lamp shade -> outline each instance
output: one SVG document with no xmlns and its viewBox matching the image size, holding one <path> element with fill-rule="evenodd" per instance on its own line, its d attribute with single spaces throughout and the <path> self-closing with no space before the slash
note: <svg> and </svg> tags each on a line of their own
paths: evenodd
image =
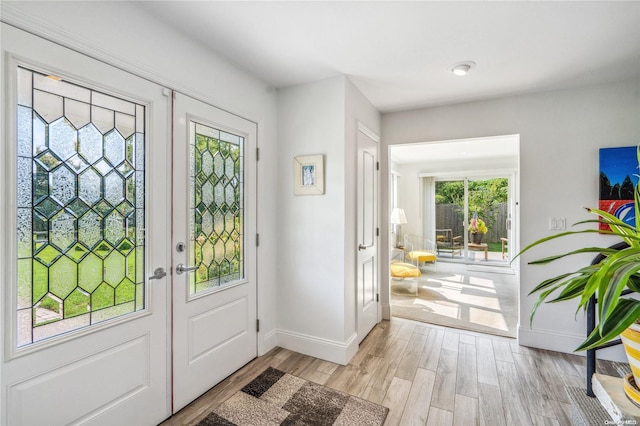
<svg viewBox="0 0 640 426">
<path fill-rule="evenodd" d="M 406 216 L 404 210 L 400 208 L 394 208 L 391 215 L 390 220 L 391 224 L 398 225 L 396 224 L 403 225 L 401 224 L 406 224 L 407 222 Z"/>
</svg>

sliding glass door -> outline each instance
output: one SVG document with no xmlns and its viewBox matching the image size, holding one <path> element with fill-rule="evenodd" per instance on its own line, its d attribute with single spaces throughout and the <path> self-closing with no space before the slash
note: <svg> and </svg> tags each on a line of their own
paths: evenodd
<svg viewBox="0 0 640 426">
<path fill-rule="evenodd" d="M 435 232 L 435 239 L 439 259 L 470 263 L 500 265 L 507 266 L 510 258 L 508 249 L 510 237 L 510 176 L 506 175 L 493 176 L 450 178 L 434 178 L 435 196 Z"/>
</svg>

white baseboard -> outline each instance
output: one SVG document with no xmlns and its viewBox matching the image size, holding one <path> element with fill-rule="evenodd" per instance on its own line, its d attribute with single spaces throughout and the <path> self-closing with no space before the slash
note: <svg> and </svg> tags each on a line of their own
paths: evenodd
<svg viewBox="0 0 640 426">
<path fill-rule="evenodd" d="M 574 354 L 582 356 L 586 356 L 586 351 L 573 352 L 584 340 L 586 336 L 582 336 L 562 334 L 541 330 L 533 330 L 526 328 L 518 327 L 518 344 L 523 346 L 551 350 L 559 352 Z M 597 359 L 601 359 L 613 361 L 627 362 L 626 356 L 622 345 L 604 349 L 597 351 Z"/>
<path fill-rule="evenodd" d="M 343 342 L 336 341 L 284 330 L 276 330 L 278 346 L 297 352 L 325 360 L 343 365 L 347 364 L 358 350 L 357 333 L 352 334 L 347 341 Z"/>
<path fill-rule="evenodd" d="M 382 319 L 385 320 L 391 320 L 391 305 L 389 304 L 382 304 Z"/>
<path fill-rule="evenodd" d="M 277 329 L 274 329 L 264 334 L 262 340 L 259 340 L 258 351 L 258 355 L 261 356 L 265 354 L 274 348 L 278 346 L 278 342 Z"/>
</svg>

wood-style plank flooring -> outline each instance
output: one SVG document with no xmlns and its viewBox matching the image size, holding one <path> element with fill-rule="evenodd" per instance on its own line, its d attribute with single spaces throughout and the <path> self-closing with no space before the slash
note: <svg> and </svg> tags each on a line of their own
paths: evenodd
<svg viewBox="0 0 640 426">
<path fill-rule="evenodd" d="M 390 409 L 385 425 L 492 425 L 571 425 L 570 406 L 563 387 L 567 385 L 584 387 L 585 375 L 585 362 L 583 357 L 520 346 L 512 339 L 393 318 L 377 325 L 362 343 L 358 352 L 348 365 L 342 366 L 280 348 L 275 349 L 251 362 L 162 424 L 166 426 L 194 424 L 269 366 L 338 390 L 384 405 Z M 599 361 L 598 372 L 615 375 L 610 363 Z"/>
</svg>

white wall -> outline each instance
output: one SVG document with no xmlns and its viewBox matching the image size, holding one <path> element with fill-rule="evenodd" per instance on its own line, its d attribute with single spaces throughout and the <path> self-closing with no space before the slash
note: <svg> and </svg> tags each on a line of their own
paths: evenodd
<svg viewBox="0 0 640 426">
<path fill-rule="evenodd" d="M 279 90 L 279 142 L 278 149 L 281 161 L 278 177 L 279 192 L 278 196 L 279 218 L 278 268 L 281 272 L 278 290 L 279 305 L 278 340 L 280 345 L 299 352 L 345 364 L 357 350 L 356 337 L 356 239 L 355 230 L 356 194 L 355 153 L 359 121 L 375 132 L 379 130 L 379 114 L 345 76 L 341 76 L 312 83 Z M 293 196 L 293 159 L 296 155 L 325 154 L 325 195 Z"/>
<path fill-rule="evenodd" d="M 569 224 L 591 217 L 584 211 L 583 206 L 596 206 L 598 198 L 598 148 L 635 145 L 640 142 L 640 77 L 630 80 L 604 85 L 550 92 L 456 105 L 385 114 L 382 118 L 383 144 L 387 145 L 512 134 L 520 134 L 520 240 L 522 246 L 549 234 L 548 219 L 553 216 L 566 217 Z M 519 343 L 526 345 L 570 352 L 584 339 L 586 326 L 581 315 L 574 321 L 575 304 L 569 303 L 542 306 L 531 329 L 529 327 L 528 314 L 535 300 L 526 294 L 541 280 L 570 267 L 575 269 L 591 261 L 589 256 L 571 259 L 550 267 L 528 266 L 527 262 L 538 257 L 574 246 L 566 242 L 561 242 L 550 248 L 533 251 L 522 258 L 521 271 Z M 575 246 L 589 244 L 613 244 L 616 239 L 595 235 L 575 239 Z M 616 348 L 609 354 L 599 352 L 599 355 L 617 357 L 619 353 Z M 386 196 L 388 189 L 382 187 L 382 197 Z M 383 158 L 383 168 L 389 160 Z"/>
<path fill-rule="evenodd" d="M 345 123 L 344 78 L 339 77 L 310 84 L 291 87 L 279 91 L 278 102 L 278 150 L 281 162 L 278 172 L 278 268 L 280 272 L 278 288 L 278 317 L 279 341 L 282 346 L 306 353 L 313 352 L 325 346 L 345 347 L 344 325 L 345 321 L 344 290 L 345 265 L 344 260 L 345 216 L 345 148 L 344 127 Z M 293 195 L 293 158 L 298 155 L 324 154 L 325 170 L 325 195 Z"/>
<path fill-rule="evenodd" d="M 4 0 L 0 3 L 3 21 L 94 57 L 165 86 L 177 90 L 258 123 L 258 144 L 261 149 L 261 158 L 258 169 L 258 230 L 262 236 L 258 256 L 258 314 L 261 321 L 261 330 L 259 338 L 259 353 L 264 353 L 275 346 L 277 281 L 276 276 L 276 219 L 277 203 L 274 195 L 277 191 L 276 176 L 278 157 L 276 148 L 277 126 L 277 112 L 276 93 L 260 80 L 241 70 L 153 18 L 128 2 L 8 2 Z"/>
</svg>

